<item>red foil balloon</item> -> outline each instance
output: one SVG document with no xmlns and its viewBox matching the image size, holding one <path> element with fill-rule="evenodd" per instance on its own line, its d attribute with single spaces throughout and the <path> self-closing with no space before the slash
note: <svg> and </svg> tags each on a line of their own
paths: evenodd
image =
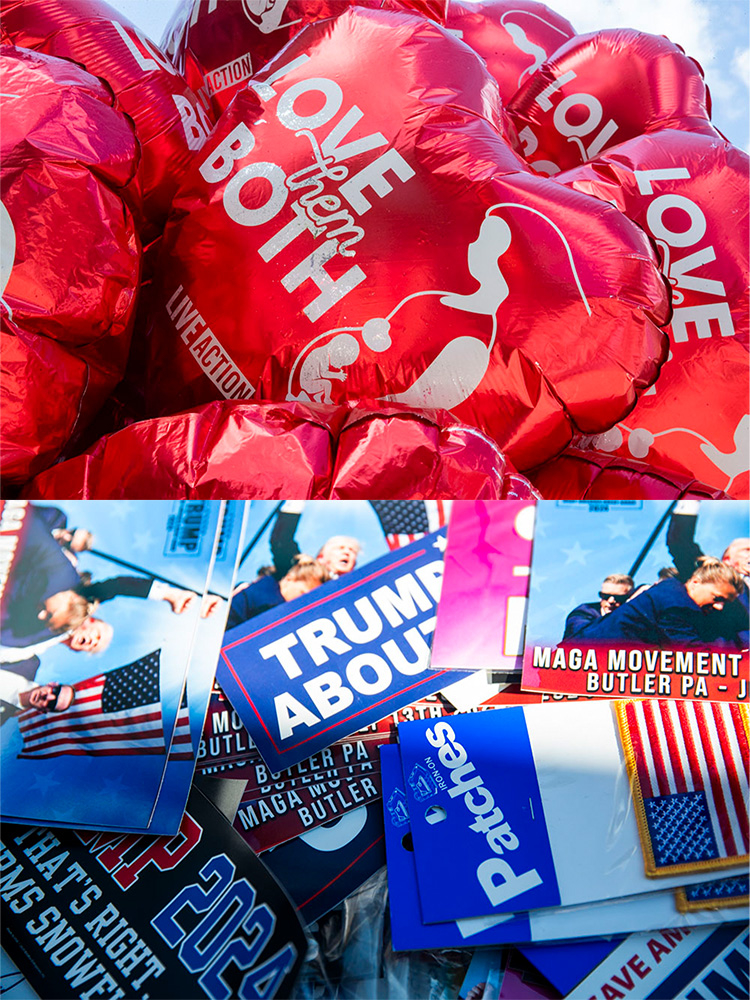
<svg viewBox="0 0 750 1000">
<path fill-rule="evenodd" d="M 576 33 L 569 22 L 543 4 L 532 0 L 484 0 L 480 3 L 461 0 L 450 0 L 446 27 L 482 57 L 490 73 L 497 82 L 503 102 L 508 103 L 521 85 L 559 48 Z"/>
<path fill-rule="evenodd" d="M 332 476 L 331 498 L 350 499 L 371 497 L 408 499 L 455 498 L 475 499 L 532 498 L 536 493 L 525 478 L 519 475 L 494 443 L 475 429 L 457 423 L 448 414 L 422 413 L 405 413 L 389 407 L 377 413 L 353 410 L 339 434 L 335 465 Z"/>
<path fill-rule="evenodd" d="M 496 87 L 473 52 L 427 19 L 356 9 L 324 24 L 311 24 L 233 101 L 177 198 L 165 235 L 152 338 L 150 405 L 156 413 L 189 408 L 215 397 L 333 403 L 356 401 L 375 408 L 394 401 L 411 407 L 446 409 L 493 437 L 518 469 L 527 468 L 562 450 L 575 430 L 589 434 L 609 428 L 634 405 L 638 392 L 654 380 L 667 344 L 657 326 L 669 320 L 667 293 L 651 246 L 641 231 L 610 206 L 527 171 L 503 138 Z M 390 75 L 378 89 L 371 82 L 387 61 Z"/>
<path fill-rule="evenodd" d="M 0 178 L 0 304 L 2 312 L 2 377 L 0 384 L 2 419 L 2 465 L 5 484 L 20 484 L 53 462 L 73 433 L 91 420 L 122 376 L 130 342 L 140 262 L 140 248 L 133 219 L 120 195 L 133 176 L 137 160 L 137 145 L 131 122 L 113 109 L 110 91 L 98 80 L 72 63 L 4 45 L 0 51 L 0 89 L 6 109 L 0 140 L 2 167 Z"/>
<path fill-rule="evenodd" d="M 651 236 L 660 248 L 664 271 L 672 287 L 674 314 L 669 332 L 671 352 L 655 386 L 642 396 L 634 411 L 615 428 L 593 439 L 596 448 L 653 462 L 656 466 L 696 478 L 741 499 L 747 497 L 750 484 L 750 420 L 747 410 L 750 369 L 748 363 L 748 178 L 750 163 L 747 155 L 719 138 L 667 131 L 629 141 L 592 163 L 559 176 L 560 183 L 613 202 Z"/>
<path fill-rule="evenodd" d="M 307 24 L 337 16 L 352 6 L 401 11 L 424 15 L 444 25 L 448 0 L 311 0 L 221 0 L 204 3 L 200 0 L 183 0 L 165 31 L 163 45 L 193 89 L 212 106 L 217 116 L 228 106 L 233 96 L 277 54 Z"/>
<path fill-rule="evenodd" d="M 35 479 L 26 490 L 27 496 L 88 499 L 155 498 L 275 498 L 279 497 L 312 498 L 326 495 L 333 456 L 333 432 L 326 418 L 303 406 L 250 406 L 216 402 L 192 412 L 133 424 L 122 430 L 101 439 L 84 454 L 57 465 Z"/>
<path fill-rule="evenodd" d="M 677 473 L 658 468 L 632 458 L 613 455 L 594 450 L 570 448 L 560 456 L 527 474 L 544 499 L 591 500 L 625 499 L 630 500 L 676 499 L 687 497 L 726 499 L 727 493 Z"/>
<path fill-rule="evenodd" d="M 515 473 L 494 444 L 470 428 L 461 427 L 449 414 L 437 412 L 418 414 L 393 408 L 383 415 L 351 412 L 346 408 L 310 407 L 297 403 L 236 404 L 224 401 L 207 404 L 195 411 L 137 423 L 100 440 L 87 453 L 59 464 L 36 478 L 24 492 L 34 498 L 118 499 L 123 498 L 358 498 L 492 498 L 537 496 L 527 480 Z"/>
<path fill-rule="evenodd" d="M 51 55 L 72 60 L 108 83 L 117 98 L 116 107 L 132 118 L 141 147 L 141 156 L 133 202 L 141 216 L 139 224 L 143 241 L 147 243 L 162 231 L 175 192 L 196 151 L 201 148 L 213 124 L 200 102 L 166 56 L 141 31 L 119 12 L 101 0 L 2 0 L 2 30 L 4 40 Z"/>
<path fill-rule="evenodd" d="M 522 86 L 507 107 L 518 131 L 524 156 L 535 171 L 549 176 L 593 159 L 605 149 L 639 135 L 667 128 L 718 135 L 710 123 L 710 101 L 700 65 L 667 39 L 627 29 L 609 29 L 592 34 L 576 36 L 555 52 Z"/>
</svg>

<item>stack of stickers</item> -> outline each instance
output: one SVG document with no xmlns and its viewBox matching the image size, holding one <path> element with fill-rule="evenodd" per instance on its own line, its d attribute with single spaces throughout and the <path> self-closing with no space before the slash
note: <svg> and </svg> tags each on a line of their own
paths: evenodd
<svg viewBox="0 0 750 1000">
<path fill-rule="evenodd" d="M 411 722 L 399 725 L 399 745 L 381 748 L 392 923 L 395 947 L 405 949 L 560 939 L 717 922 L 738 918 L 730 906 L 746 900 L 748 864 L 747 793 L 747 713 L 744 706 L 685 704 L 681 713 L 665 702 L 580 702 L 510 707 L 494 712 L 457 715 L 448 720 Z M 443 874 L 462 891 L 446 892 Z"/>
<path fill-rule="evenodd" d="M 393 948 L 407 950 L 531 942 L 563 942 L 522 946 L 524 956 L 545 978 L 519 980 L 504 950 L 493 971 L 478 971 L 473 980 L 494 996 L 649 996 L 740 996 L 747 991 L 747 924 L 748 876 L 747 590 L 736 579 L 749 573 L 748 510 L 741 504 L 537 503 L 535 529 L 520 505 L 456 504 L 450 525 L 444 585 L 433 649 L 432 666 L 464 668 L 475 662 L 495 672 L 514 708 L 400 724 L 397 745 L 381 748 Z M 619 692 L 661 694 L 662 699 L 609 700 Z M 468 976 L 463 995 L 481 996 Z M 705 578 L 695 577 L 696 562 L 708 566 Z M 626 934 L 623 944 L 599 937 Z"/>
<path fill-rule="evenodd" d="M 410 718 L 433 718 L 453 710 L 433 694 L 456 677 L 449 672 L 430 670 L 430 645 L 435 626 L 446 541 L 445 521 L 449 505 L 428 502 L 364 503 L 285 504 L 274 513 L 273 504 L 254 504 L 249 519 L 261 528 L 271 513 L 274 521 L 251 566 L 269 559 L 278 578 L 300 550 L 320 554 L 325 546 L 332 578 L 292 601 L 255 614 L 258 598 L 271 589 L 263 575 L 240 593 L 232 614 L 253 615 L 227 631 L 216 676 L 225 695 L 214 695 L 207 720 L 199 767 L 206 773 L 226 774 L 247 781 L 234 827 L 283 882 L 306 921 L 312 922 L 350 894 L 385 864 L 379 746 L 395 738 L 395 724 Z"/>
<path fill-rule="evenodd" d="M 308 950 L 303 929 L 292 903 L 262 863 L 239 838 L 228 821 L 237 803 L 216 788 L 208 796 L 194 785 L 176 837 L 134 837 L 4 825 L 2 853 L 3 891 L 3 943 L 17 968 L 3 964 L 3 992 L 12 997 L 176 997 L 289 996 Z"/>
<path fill-rule="evenodd" d="M 204 501 L 109 503 L 61 502 L 56 507 L 9 500 L 0 505 L 1 603 L 0 677 L 2 705 L 3 832 L 0 847 L 0 893 L 3 929 L 2 991 L 10 997 L 149 996 L 155 998 L 289 995 L 308 950 L 302 923 L 283 888 L 231 827 L 241 791 L 236 782 L 191 787 L 244 531 L 245 503 Z"/>
<path fill-rule="evenodd" d="M 0 631 L 0 698 L 3 706 L 1 738 L 4 819 L 55 826 L 174 835 L 180 827 L 190 786 L 237 562 L 245 505 L 234 501 L 143 501 L 124 504 L 66 501 L 54 507 L 21 500 L 0 502 L 0 544 L 4 559 Z"/>
<path fill-rule="evenodd" d="M 542 501 L 537 506 L 522 684 L 527 690 L 568 695 L 614 698 L 668 698 L 700 702 L 748 702 L 748 582 L 750 575 L 750 510 L 742 501 L 712 501 L 591 503 Z"/>
<path fill-rule="evenodd" d="M 739 997 L 747 993 L 748 943 L 747 925 L 734 923 L 712 927 L 669 929 L 631 934 L 624 937 L 602 938 L 548 945 L 525 945 L 514 951 L 486 948 L 475 950 L 459 995 L 462 999 L 493 996 L 501 1000 L 547 1000 L 564 996 L 614 1000 L 629 996 L 656 998 L 704 998 Z"/>
<path fill-rule="evenodd" d="M 317 935 L 318 965 L 306 964 L 299 996 L 324 989 L 348 995 L 434 994 L 464 997 L 742 996 L 748 890 L 747 594 L 737 567 L 750 557 L 748 510 L 745 504 L 502 502 L 202 502 L 102 505 L 68 502 L 56 508 L 6 500 L 0 528 L 6 559 L 2 627 L 4 835 L 0 887 L 10 955 L 40 995 L 78 996 L 82 990 L 165 997 L 180 995 L 292 996 L 306 949 L 304 934 Z M 67 588 L 87 599 L 82 633 L 59 595 Z"/>
</svg>

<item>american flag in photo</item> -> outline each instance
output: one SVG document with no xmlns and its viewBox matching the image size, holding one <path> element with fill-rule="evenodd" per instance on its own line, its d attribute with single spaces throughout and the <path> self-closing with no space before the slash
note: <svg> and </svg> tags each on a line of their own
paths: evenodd
<svg viewBox="0 0 750 1000">
<path fill-rule="evenodd" d="M 59 713 L 28 709 L 18 716 L 20 730 L 23 740 L 23 750 L 18 756 L 22 758 L 48 758 L 63 755 L 166 754 L 160 696 L 160 649 L 134 662 L 75 684 L 75 700 L 69 709 Z"/>
<path fill-rule="evenodd" d="M 181 703 L 167 761 L 182 760 L 194 760 L 190 727 L 190 719 L 187 701 L 186 691 Z"/>
<path fill-rule="evenodd" d="M 390 550 L 396 550 L 421 538 L 426 534 L 437 530 L 447 524 L 452 500 L 381 500 L 370 502 L 380 521 Z"/>
<path fill-rule="evenodd" d="M 739 864 L 748 859 L 748 706 L 724 703 L 634 701 L 617 703 L 618 719 L 632 786 L 642 845 L 646 859 L 647 875 L 700 872 Z"/>
</svg>

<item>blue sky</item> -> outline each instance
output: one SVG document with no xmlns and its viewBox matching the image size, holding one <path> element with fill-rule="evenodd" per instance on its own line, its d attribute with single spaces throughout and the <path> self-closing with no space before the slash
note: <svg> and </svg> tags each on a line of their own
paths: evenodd
<svg viewBox="0 0 750 1000">
<path fill-rule="evenodd" d="M 305 505 L 295 535 L 295 539 L 301 551 L 314 557 L 328 538 L 334 535 L 344 535 L 356 537 L 362 546 L 358 566 L 389 552 L 384 534 L 372 506 L 366 501 L 308 501 Z M 272 563 L 269 541 L 273 523 L 271 522 L 239 569 L 238 581 L 254 580 L 258 569 L 262 566 Z M 253 501 L 249 512 L 245 537 L 247 545 L 276 505 L 277 501 Z"/>
<path fill-rule="evenodd" d="M 714 124 L 736 145 L 747 150 L 750 143 L 750 46 L 748 40 L 750 25 L 750 6 L 746 0 L 549 0 L 547 6 L 566 17 L 580 34 L 605 28 L 630 27 L 650 33 L 666 35 L 702 65 L 712 95 Z M 156 42 L 160 41 L 166 25 L 177 8 L 189 4 L 193 0 L 110 0 L 111 4 L 125 14 Z"/>
</svg>

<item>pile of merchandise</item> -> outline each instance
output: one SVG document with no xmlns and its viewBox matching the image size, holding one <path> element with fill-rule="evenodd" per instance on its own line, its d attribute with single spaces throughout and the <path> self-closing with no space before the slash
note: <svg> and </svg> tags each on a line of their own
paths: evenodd
<svg viewBox="0 0 750 1000">
<path fill-rule="evenodd" d="M 0 747 L 3 782 L 0 894 L 3 987 L 9 998 L 293 998 L 297 1000 L 463 1000 L 742 996 L 748 986 L 748 604 L 750 512 L 743 501 L 660 501 L 562 504 L 558 501 L 63 501 L 55 507 L 19 499 L 1 502 L 0 527 L 5 579 L 0 608 Z M 85 619 L 75 620 L 70 594 L 85 599 Z"/>
<path fill-rule="evenodd" d="M 701 66 L 670 39 L 620 27 L 583 34 L 538 0 L 179 0 L 160 46 L 104 0 L 0 0 L 0 413 L 0 758 L 2 785 L 0 993 L 8 1000 L 225 1000 L 230 997 L 306 1000 L 705 1000 L 748 995 L 750 461 L 748 271 L 748 156 L 717 131 Z"/>
</svg>

